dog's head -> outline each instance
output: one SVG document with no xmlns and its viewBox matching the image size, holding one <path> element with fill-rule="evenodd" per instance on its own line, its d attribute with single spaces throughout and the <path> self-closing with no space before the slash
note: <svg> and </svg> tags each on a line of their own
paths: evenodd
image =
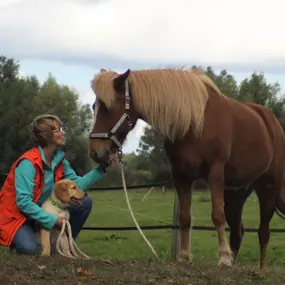
<svg viewBox="0 0 285 285">
<path fill-rule="evenodd" d="M 81 204 L 80 200 L 83 200 L 86 195 L 86 193 L 78 188 L 76 183 L 70 180 L 61 180 L 55 183 L 54 192 L 55 196 L 64 204 Z"/>
</svg>

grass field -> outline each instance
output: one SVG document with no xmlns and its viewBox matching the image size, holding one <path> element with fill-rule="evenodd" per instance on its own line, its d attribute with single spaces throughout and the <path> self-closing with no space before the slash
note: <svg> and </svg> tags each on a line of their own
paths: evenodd
<svg viewBox="0 0 285 285">
<path fill-rule="evenodd" d="M 260 275 L 256 273 L 259 257 L 259 249 L 257 233 L 246 233 L 242 245 L 237 266 L 233 268 L 221 268 L 217 266 L 218 257 L 216 231 L 193 231 L 191 240 L 193 259 L 193 264 L 177 264 L 170 260 L 171 252 L 171 230 L 144 230 L 145 234 L 159 255 L 159 261 L 153 260 L 153 254 L 137 231 L 91 231 L 83 230 L 80 234 L 77 243 L 82 250 L 94 258 L 90 261 L 75 261 L 57 257 L 48 260 L 41 257 L 13 256 L 6 249 L 2 249 L 0 257 L 1 268 L 0 273 L 1 284 L 26 285 L 45 285 L 59 284 L 63 285 L 96 284 L 192 284 L 205 284 L 210 285 L 231 284 L 285 284 L 285 273 L 283 261 L 285 256 L 285 244 L 284 233 L 272 233 L 268 253 L 269 269 L 267 275 Z M 140 225 L 157 225 L 172 224 L 174 194 L 171 190 L 164 193 L 154 190 L 142 201 L 148 189 L 135 191 L 129 191 L 129 197 L 136 217 Z M 98 191 L 90 193 L 94 201 L 92 213 L 85 226 L 135 226 L 128 210 L 123 191 Z M 194 219 L 194 225 L 205 226 L 212 226 L 211 215 L 211 203 L 207 192 L 194 192 L 192 211 Z M 243 215 L 243 220 L 245 227 L 257 228 L 259 223 L 259 208 L 256 196 L 252 195 L 246 203 Z M 285 221 L 275 215 L 271 224 L 271 228 L 285 228 Z M 82 273 L 82 268 L 87 270 L 87 274 Z"/>
<path fill-rule="evenodd" d="M 140 235 L 138 231 L 82 231 L 78 240 L 82 249 L 94 256 L 112 259 L 147 259 L 153 257 L 152 253 Z M 142 201 L 147 191 L 132 191 L 128 192 L 133 210 L 140 225 L 155 225 L 172 224 L 174 194 L 171 190 L 164 193 L 158 191 L 152 191 L 142 203 Z M 128 210 L 123 191 L 99 191 L 91 193 L 94 201 L 92 214 L 87 222 L 86 226 L 135 226 Z M 216 231 L 201 231 L 193 230 L 191 237 L 192 252 L 194 260 L 211 260 L 216 261 L 218 257 Z M 213 226 L 211 219 L 211 203 L 208 192 L 194 192 L 192 211 L 194 225 L 205 226 Z M 160 258 L 167 259 L 171 256 L 171 230 L 144 230 L 144 233 L 156 250 Z M 239 257 L 239 261 L 243 263 L 257 263 L 259 256 L 259 246 L 257 233 L 245 233 Z M 272 233 L 270 243 L 268 250 L 268 260 L 270 264 L 282 264 L 285 257 L 285 234 L 279 233 Z M 257 228 L 259 224 L 259 206 L 257 198 L 253 193 L 248 200 L 245 206 L 243 216 L 243 222 L 245 227 Z M 275 215 L 271 224 L 272 228 L 285 228 L 285 221 Z"/>
</svg>

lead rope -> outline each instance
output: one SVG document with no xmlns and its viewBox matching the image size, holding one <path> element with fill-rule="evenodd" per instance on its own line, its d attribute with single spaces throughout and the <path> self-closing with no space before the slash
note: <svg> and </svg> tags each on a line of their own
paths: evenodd
<svg viewBox="0 0 285 285">
<path fill-rule="evenodd" d="M 71 226 L 69 221 L 66 221 L 64 218 L 62 226 L 61 231 L 57 239 L 56 245 L 56 249 L 60 255 L 64 256 L 65 257 L 72 258 L 76 259 L 74 258 L 88 259 L 88 260 L 92 258 L 88 256 L 79 249 L 72 236 Z M 70 248 L 71 256 L 63 253 L 61 250 L 60 245 L 60 240 L 65 230 L 65 229 L 67 225 L 67 230 Z M 82 256 L 81 256 L 76 252 L 75 247 L 78 251 Z"/>
<path fill-rule="evenodd" d="M 145 236 L 140 227 L 133 213 L 131 205 L 129 199 L 126 186 L 124 171 L 123 165 L 122 152 L 123 151 L 119 150 L 118 155 L 119 161 L 121 168 L 121 174 L 124 191 L 126 199 L 127 204 L 131 215 L 134 222 L 139 232 L 151 250 L 155 256 L 157 259 L 158 257 L 158 256 L 156 252 L 148 240 Z"/>
<path fill-rule="evenodd" d="M 63 223 L 61 231 L 56 243 L 56 248 L 60 255 L 71 258 L 75 258 L 92 259 L 81 251 L 76 244 L 73 238 L 72 237 L 71 227 L 69 221 L 63 220 Z M 126 186 L 124 170 L 123 164 L 122 153 L 121 149 L 118 153 L 119 161 L 121 168 L 121 174 L 124 191 L 127 204 L 132 218 L 139 232 L 157 259 L 159 257 L 153 247 L 145 236 L 140 227 L 133 213 L 131 205 L 129 199 Z M 59 243 L 60 243 L 60 239 L 62 236 L 65 230 L 66 225 L 67 225 L 67 229 L 71 251 L 72 255 L 74 256 L 70 256 L 65 254 L 61 251 Z M 81 257 L 76 253 L 75 248 L 77 249 L 82 256 Z"/>
</svg>

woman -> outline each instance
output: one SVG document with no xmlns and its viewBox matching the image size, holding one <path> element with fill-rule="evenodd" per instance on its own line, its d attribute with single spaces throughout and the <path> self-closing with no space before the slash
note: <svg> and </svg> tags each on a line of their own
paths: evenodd
<svg viewBox="0 0 285 285">
<path fill-rule="evenodd" d="M 43 115 L 35 118 L 29 127 L 29 130 L 34 144 L 33 148 L 23 154 L 13 165 L 0 193 L 0 244 L 7 246 L 14 252 L 28 254 L 37 254 L 39 250 L 35 235 L 35 225 L 39 225 L 48 229 L 62 225 L 62 220 L 42 210 L 41 205 L 50 195 L 53 190 L 55 182 L 62 179 L 69 179 L 75 181 L 81 190 L 87 190 L 102 178 L 105 173 L 105 168 L 111 165 L 113 158 L 112 156 L 109 165 L 102 166 L 98 166 L 82 177 L 78 176 L 64 157 L 65 153 L 57 148 L 65 145 L 65 138 L 60 119 L 56 116 L 50 115 Z M 90 197 L 86 196 L 81 205 L 70 205 L 69 208 L 73 239 L 76 239 L 79 233 L 90 213 L 92 208 L 92 201 Z"/>
</svg>

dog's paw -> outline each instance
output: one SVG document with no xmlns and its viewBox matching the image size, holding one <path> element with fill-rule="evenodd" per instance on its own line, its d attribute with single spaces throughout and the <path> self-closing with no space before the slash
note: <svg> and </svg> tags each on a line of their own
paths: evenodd
<svg viewBox="0 0 285 285">
<path fill-rule="evenodd" d="M 73 256 L 70 251 L 63 251 L 63 254 L 67 257 L 68 257 L 72 258 Z"/>
<path fill-rule="evenodd" d="M 50 256 L 51 254 L 49 250 L 43 250 L 41 254 L 41 256 Z"/>
</svg>

